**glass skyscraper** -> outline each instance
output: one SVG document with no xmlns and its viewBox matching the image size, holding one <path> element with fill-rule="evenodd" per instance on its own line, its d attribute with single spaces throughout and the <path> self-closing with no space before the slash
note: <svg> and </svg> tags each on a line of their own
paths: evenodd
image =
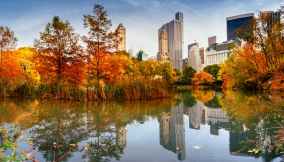
<svg viewBox="0 0 284 162">
<path fill-rule="evenodd" d="M 175 69 L 182 69 L 182 57 L 183 37 L 183 15 L 180 11 L 175 14 L 175 19 L 165 24 L 160 28 L 158 32 L 159 38 L 159 45 L 158 60 L 163 61 L 169 60 L 172 64 Z"/>
<path fill-rule="evenodd" d="M 253 23 L 254 19 L 254 14 L 252 13 L 247 13 L 249 14 L 245 14 L 229 17 L 227 19 L 227 41 L 234 40 L 238 37 L 238 32 L 254 32 L 252 31 L 248 31 L 250 28 L 251 23 Z"/>
</svg>

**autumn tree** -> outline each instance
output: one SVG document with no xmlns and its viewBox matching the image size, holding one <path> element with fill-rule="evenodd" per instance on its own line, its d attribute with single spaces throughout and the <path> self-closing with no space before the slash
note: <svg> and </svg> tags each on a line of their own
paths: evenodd
<svg viewBox="0 0 284 162">
<path fill-rule="evenodd" d="M 252 89 L 258 88 L 256 89 L 261 88 L 261 83 L 262 79 L 261 79 L 267 72 L 267 64 L 266 59 L 264 55 L 261 51 L 257 50 L 255 46 L 251 43 L 247 43 L 244 47 L 236 48 L 232 51 L 231 57 L 226 61 L 224 65 L 222 65 L 220 72 L 220 74 L 224 83 L 223 82 L 223 87 L 226 88 L 231 88 L 235 87 L 244 88 L 254 88 Z"/>
<path fill-rule="evenodd" d="M 211 85 L 214 81 L 214 77 L 210 74 L 206 72 L 202 71 L 201 72 L 195 73 L 192 80 L 193 84 L 197 86 L 200 85 Z"/>
<path fill-rule="evenodd" d="M 284 49 L 283 28 L 283 24 L 280 23 L 280 21 L 275 21 L 273 20 L 273 16 L 269 13 L 262 12 L 258 18 L 252 21 L 251 22 L 248 27 L 238 31 L 237 35 L 238 35 L 240 39 L 245 40 L 247 43 L 252 44 L 261 51 L 261 52 L 264 56 L 266 60 L 266 67 L 262 67 L 266 70 L 270 72 L 278 68 L 281 64 L 281 60 L 283 59 L 284 55 Z"/>
<path fill-rule="evenodd" d="M 268 70 L 268 71 L 272 71 L 275 69 L 279 68 L 282 59 L 284 55 L 284 41 L 283 36 L 281 33 L 283 29 L 283 24 L 281 24 L 279 20 L 279 22 L 274 22 L 272 16 L 270 16 L 264 13 L 265 14 L 261 14 L 258 21 L 260 22 L 258 26 L 256 27 L 255 36 L 255 41 L 256 45 L 260 48 L 266 59 Z"/>
<path fill-rule="evenodd" d="M 171 63 L 167 62 L 159 62 L 158 74 L 163 77 L 161 78 L 169 83 L 172 83 L 174 79 L 173 76 L 173 67 Z"/>
<path fill-rule="evenodd" d="M 39 83 L 40 79 L 40 76 L 36 68 L 36 66 L 34 60 L 35 55 L 36 57 L 36 52 L 34 48 L 26 47 L 20 47 L 22 48 L 18 48 L 15 52 L 15 57 L 17 57 L 19 64 L 24 74 L 27 79 L 26 79 L 28 83 L 33 85 L 33 86 Z"/>
<path fill-rule="evenodd" d="M 41 76 L 42 80 L 48 83 L 58 85 L 66 83 L 70 84 L 71 83 L 77 84 L 81 81 L 82 75 L 80 69 L 82 68 L 81 55 L 82 52 L 81 47 L 79 44 L 79 37 L 74 31 L 72 27 L 68 21 L 63 21 L 58 17 L 54 17 L 51 23 L 48 23 L 44 31 L 40 33 L 40 38 L 35 41 L 35 47 L 38 53 L 36 57 L 36 62 L 38 66 L 38 70 Z"/>
<path fill-rule="evenodd" d="M 10 50 L 14 48 L 16 45 L 16 41 L 17 41 L 12 30 L 7 27 L 0 26 L 0 87 L 2 96 L 5 96 L 6 94 L 6 90 L 9 83 L 15 83 L 12 81 L 16 81 L 17 76 L 19 76 L 21 71 L 20 70 L 18 65 L 15 59 L 12 58 L 12 53 Z M 4 55 L 6 56 L 4 60 Z"/>
<path fill-rule="evenodd" d="M 17 39 L 15 38 L 14 33 L 10 28 L 6 27 L 0 26 L 0 55 L 1 65 L 3 61 L 3 52 L 7 51 L 11 49 L 15 48 Z"/>
<path fill-rule="evenodd" d="M 108 16 L 107 12 L 103 6 L 97 4 L 94 6 L 93 13 L 90 15 L 84 15 L 84 22 L 85 28 L 89 29 L 87 36 L 83 37 L 83 39 L 87 46 L 87 65 L 88 63 L 87 72 L 88 77 L 87 94 L 92 80 L 96 80 L 97 85 L 96 83 L 98 90 L 100 86 L 99 82 L 103 79 L 103 77 L 102 72 L 100 67 L 104 58 L 105 57 L 113 51 L 115 47 L 114 44 L 115 39 L 114 34 L 111 30 L 111 25 L 112 27 L 111 21 Z"/>
<path fill-rule="evenodd" d="M 8 95 L 8 91 L 9 92 L 13 91 L 16 87 L 22 84 L 25 79 L 22 69 L 20 66 L 19 61 L 14 52 L 8 51 L 10 52 L 6 52 L 2 53 L 5 54 L 5 59 L 3 59 L 2 64 L 0 68 L 0 87 L 1 93 L 0 91 L 0 96 L 4 97 Z"/>
<path fill-rule="evenodd" d="M 212 65 L 209 65 L 207 66 L 202 70 L 212 75 L 216 81 L 218 79 L 219 69 L 220 71 L 220 66 L 216 64 Z"/>
</svg>

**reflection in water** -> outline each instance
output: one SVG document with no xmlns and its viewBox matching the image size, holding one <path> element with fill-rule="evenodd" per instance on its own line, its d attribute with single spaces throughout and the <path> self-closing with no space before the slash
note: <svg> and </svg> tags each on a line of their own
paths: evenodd
<svg viewBox="0 0 284 162">
<path fill-rule="evenodd" d="M 172 108 L 170 112 L 166 113 L 162 113 L 162 114 L 159 121 L 160 123 L 160 144 L 165 148 L 177 154 L 179 160 L 185 160 L 185 151 L 186 153 L 185 146 L 185 137 L 184 133 L 185 133 L 184 127 L 183 112 L 183 105 L 181 104 L 177 106 Z"/>
<path fill-rule="evenodd" d="M 208 124 L 210 127 L 210 133 L 213 135 L 218 135 L 218 130 L 222 128 L 223 125 L 227 125 L 229 123 L 229 119 L 226 114 L 220 107 L 218 108 L 212 108 L 205 106 L 202 102 L 198 101 L 193 107 L 187 107 L 185 113 L 185 114 L 189 116 L 189 125 L 191 129 L 200 129 L 202 123 L 203 125 Z"/>
<path fill-rule="evenodd" d="M 184 161 L 263 161 L 268 162 L 281 158 L 284 151 L 284 98 L 281 94 L 273 95 L 250 95 L 234 92 L 227 92 L 223 94 L 210 91 L 195 91 L 179 95 L 182 102 L 169 100 L 163 101 L 131 103 L 123 103 L 90 104 L 63 102 L 48 102 L 28 101 L 18 102 L 8 101 L 0 103 L 0 147 L 8 139 L 18 144 L 18 153 L 23 152 L 28 155 L 31 159 L 40 161 L 55 162 L 63 161 L 70 162 L 84 161 L 95 162 L 124 161 L 164 161 L 174 155 L 174 159 Z M 196 156 L 197 151 L 192 150 L 195 136 L 200 136 L 205 147 L 201 148 L 202 156 Z M 143 155 L 136 159 L 135 149 L 139 149 L 142 143 L 145 148 L 153 148 L 152 152 L 158 152 L 151 157 L 143 156 L 145 150 L 136 150 Z M 155 134 L 144 136 L 138 140 L 133 136 L 148 130 L 158 129 L 159 135 Z M 160 144 L 158 147 L 146 141 L 157 136 Z M 208 146 L 217 139 L 222 139 L 219 146 Z M 139 125 L 147 125 L 147 129 L 143 130 Z M 212 153 L 216 156 L 212 160 Z M 224 144 L 227 147 L 219 147 Z M 223 151 L 217 153 L 218 149 Z M 5 150 L 5 154 L 10 153 Z M 157 118 L 158 123 L 154 122 Z"/>
</svg>

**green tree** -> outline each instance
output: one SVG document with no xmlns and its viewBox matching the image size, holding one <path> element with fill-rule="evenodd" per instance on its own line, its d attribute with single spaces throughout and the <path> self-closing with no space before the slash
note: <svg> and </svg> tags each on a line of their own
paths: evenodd
<svg viewBox="0 0 284 162">
<path fill-rule="evenodd" d="M 196 70 L 189 66 L 188 66 L 184 68 L 182 74 L 181 79 L 181 83 L 184 84 L 192 84 L 192 79 L 194 75 L 196 72 Z"/>
<path fill-rule="evenodd" d="M 195 98 L 192 93 L 193 92 L 184 92 L 186 93 L 182 93 L 182 99 L 184 106 L 187 106 L 185 107 L 190 108 L 194 106 L 197 102 Z"/>
<path fill-rule="evenodd" d="M 216 64 L 212 65 L 209 65 L 205 67 L 203 71 L 204 71 L 212 75 L 216 81 L 218 79 L 218 75 L 220 70 L 220 66 Z"/>
</svg>

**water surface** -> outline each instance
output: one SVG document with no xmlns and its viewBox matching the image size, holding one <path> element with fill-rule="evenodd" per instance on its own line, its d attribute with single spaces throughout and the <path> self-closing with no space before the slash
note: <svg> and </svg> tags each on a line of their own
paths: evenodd
<svg viewBox="0 0 284 162">
<path fill-rule="evenodd" d="M 0 103 L 0 127 L 2 131 L 0 135 L 0 143 L 5 138 L 11 139 L 17 143 L 18 154 L 23 153 L 41 162 L 61 161 L 68 162 L 117 162 L 173 162 L 177 161 L 196 162 L 260 162 L 281 161 L 284 150 L 284 94 L 265 95 L 257 94 L 251 95 L 235 92 L 229 92 L 223 93 L 211 91 L 194 91 L 180 94 L 173 99 L 144 102 L 118 103 L 113 102 L 101 104 L 95 103 L 60 102 L 40 101 L 36 100 L 30 101 L 4 101 Z M 6 156 L 11 152 L 5 151 Z"/>
</svg>

